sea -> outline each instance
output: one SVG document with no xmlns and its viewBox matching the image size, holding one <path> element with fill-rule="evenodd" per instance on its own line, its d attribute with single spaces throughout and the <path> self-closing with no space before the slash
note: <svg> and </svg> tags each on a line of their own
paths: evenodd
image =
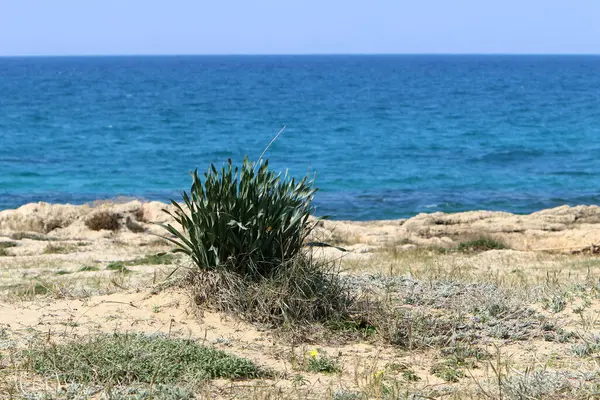
<svg viewBox="0 0 600 400">
<path fill-rule="evenodd" d="M 272 169 L 299 178 L 309 173 L 318 189 L 314 202 L 317 214 L 337 219 L 364 220 L 405 218 L 424 212 L 455 212 L 480 209 L 527 213 L 560 205 L 600 204 L 600 56 L 422 55 L 301 55 L 297 56 L 157 56 L 0 58 L 0 211 L 33 202 L 81 204 L 99 199 L 126 198 L 167 201 L 181 199 L 181 192 L 191 186 L 190 170 L 206 171 L 211 163 L 221 166 L 230 158 L 239 165 L 245 156 L 256 161 L 277 133 L 286 127 L 265 153 Z"/>
</svg>

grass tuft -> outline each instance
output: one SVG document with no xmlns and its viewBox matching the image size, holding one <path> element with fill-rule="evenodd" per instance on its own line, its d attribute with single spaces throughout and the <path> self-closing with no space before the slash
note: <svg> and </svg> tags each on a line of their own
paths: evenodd
<svg viewBox="0 0 600 400">
<path fill-rule="evenodd" d="M 270 325 L 274 327 L 289 327 L 300 330 L 312 329 L 311 324 L 330 324 L 334 321 L 350 321 L 350 313 L 354 303 L 354 298 L 350 296 L 338 274 L 337 270 L 332 264 L 318 263 L 302 253 L 293 259 L 283 264 L 271 275 L 257 280 L 253 277 L 243 276 L 224 268 L 211 271 L 193 273 L 190 277 L 189 283 L 197 304 L 205 303 L 219 311 L 234 314 L 250 322 Z"/>
<path fill-rule="evenodd" d="M 98 271 L 99 269 L 98 267 L 92 266 L 84 266 L 79 269 L 79 272 L 87 272 Z"/>
<path fill-rule="evenodd" d="M 107 265 L 106 269 L 112 271 L 118 272 L 126 274 L 127 273 L 131 273 L 132 271 L 126 267 L 124 263 L 119 261 L 118 262 L 114 262 Z"/>
<path fill-rule="evenodd" d="M 315 352 L 311 354 L 307 364 L 306 368 L 308 372 L 319 373 L 334 373 L 341 372 L 342 369 L 337 360 L 336 360 L 325 353 L 319 353 L 315 351 Z"/>
<path fill-rule="evenodd" d="M 107 269 L 116 271 L 127 272 L 132 272 L 126 268 L 127 266 L 148 265 L 169 265 L 173 263 L 175 259 L 175 255 L 164 253 L 158 253 L 160 254 L 147 255 L 143 257 L 128 261 L 118 261 L 110 263 L 107 267 Z"/>
<path fill-rule="evenodd" d="M 72 245 L 62 245 L 48 244 L 45 248 L 43 252 L 43 254 L 67 254 L 72 252 L 76 250 L 76 247 Z"/>
<path fill-rule="evenodd" d="M 157 254 L 147 255 L 141 258 L 136 259 L 125 263 L 127 265 L 169 265 L 173 263 L 176 257 L 172 254 L 162 253 Z"/>
<path fill-rule="evenodd" d="M 474 240 L 465 241 L 458 244 L 457 249 L 458 251 L 469 252 L 481 252 L 489 250 L 498 249 L 506 249 L 507 247 L 503 242 L 490 238 L 486 237 L 482 237 Z"/>
<path fill-rule="evenodd" d="M 137 334 L 111 334 L 94 337 L 89 340 L 41 347 L 27 352 L 27 363 L 38 374 L 69 382 L 111 385 L 143 383 L 162 384 L 171 384 L 181 382 L 197 382 L 215 378 L 244 379 L 268 376 L 268 372 L 264 371 L 249 360 L 230 355 L 225 352 L 197 344 L 192 341 L 170 339 L 160 335 L 148 336 Z"/>
</svg>

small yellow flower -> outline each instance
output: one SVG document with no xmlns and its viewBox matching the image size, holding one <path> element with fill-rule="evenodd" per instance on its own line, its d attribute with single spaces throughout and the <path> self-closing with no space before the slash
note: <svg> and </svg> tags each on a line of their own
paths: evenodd
<svg viewBox="0 0 600 400">
<path fill-rule="evenodd" d="M 269 226 L 266 228 L 266 232 L 269 232 L 273 230 L 273 227 L 271 226 Z"/>
<path fill-rule="evenodd" d="M 316 349 L 312 349 L 314 350 L 310 351 L 310 356 L 314 358 L 318 356 L 318 351 Z"/>
<path fill-rule="evenodd" d="M 377 371 L 374 375 L 375 378 L 379 378 L 382 377 L 385 371 L 386 370 L 381 370 Z"/>
</svg>

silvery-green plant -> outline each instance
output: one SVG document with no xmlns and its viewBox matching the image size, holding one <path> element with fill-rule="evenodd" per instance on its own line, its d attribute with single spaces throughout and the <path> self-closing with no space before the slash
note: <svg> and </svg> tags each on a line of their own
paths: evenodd
<svg viewBox="0 0 600 400">
<path fill-rule="evenodd" d="M 174 238 L 165 237 L 178 247 L 173 251 L 188 254 L 198 268 L 205 270 L 226 267 L 240 274 L 251 277 L 268 276 L 300 252 L 304 241 L 314 226 L 309 217 L 313 210 L 311 203 L 316 191 L 313 187 L 313 181 L 306 176 L 298 181 L 287 174 L 278 174 L 268 169 L 268 159 L 254 164 L 246 157 L 241 168 L 233 166 L 231 159 L 220 171 L 212 164 L 201 180 L 196 169 L 192 174 L 192 184 L 189 194 L 183 191 L 183 205 L 171 200 L 176 211 L 164 210 L 181 226 L 180 230 L 169 224 L 162 225 Z"/>
</svg>

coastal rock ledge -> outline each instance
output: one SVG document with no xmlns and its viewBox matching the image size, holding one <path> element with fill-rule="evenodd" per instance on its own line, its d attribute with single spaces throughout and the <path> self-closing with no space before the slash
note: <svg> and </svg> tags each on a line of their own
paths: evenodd
<svg viewBox="0 0 600 400">
<path fill-rule="evenodd" d="M 571 252 L 594 250 L 596 245 L 600 245 L 600 207 L 594 205 L 566 206 L 567 205 L 523 215 L 512 214 L 507 212 L 475 211 L 448 214 L 439 212 L 427 214 L 423 213 L 409 219 L 369 221 L 342 221 L 326 220 L 319 223 L 312 236 L 319 241 L 359 244 L 363 246 L 376 247 L 393 245 L 398 247 L 429 246 L 452 247 L 463 241 L 485 237 L 501 241 L 513 250 Z M 17 233 L 33 233 L 56 239 L 91 239 L 119 235 L 135 235 L 164 234 L 163 230 L 153 223 L 160 222 L 173 222 L 163 210 L 173 206 L 160 202 L 143 202 L 135 200 L 126 202 L 105 201 L 82 205 L 35 203 L 23 205 L 17 209 L 0 211 L 0 236 L 13 236 Z M 92 230 L 86 223 L 92 216 L 101 212 L 113 213 L 119 220 L 118 229 L 108 230 Z"/>
</svg>

